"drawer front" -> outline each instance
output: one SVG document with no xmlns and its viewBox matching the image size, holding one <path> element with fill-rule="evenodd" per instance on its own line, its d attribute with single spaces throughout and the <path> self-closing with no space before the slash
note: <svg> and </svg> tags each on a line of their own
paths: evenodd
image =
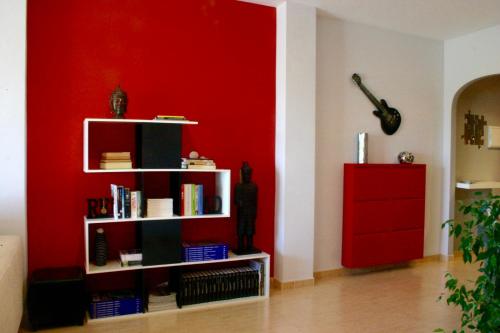
<svg viewBox="0 0 500 333">
<path fill-rule="evenodd" d="M 354 203 L 353 222 L 353 230 L 355 235 L 385 232 L 424 228 L 424 212 L 425 203 L 424 199 L 403 199 L 401 200 L 365 201 L 359 201 Z"/>
<path fill-rule="evenodd" d="M 363 201 L 361 202 L 355 202 L 353 216 L 353 229 L 354 235 L 358 235 L 376 233 L 389 232 L 392 227 L 393 213 L 392 208 L 393 204 L 392 201 Z"/>
<path fill-rule="evenodd" d="M 358 268 L 397 263 L 415 259 L 422 258 L 423 254 L 423 229 L 413 230 L 354 236 L 351 249 L 352 253 L 352 262 L 348 263 L 343 262 L 343 265 L 349 268 Z"/>
<path fill-rule="evenodd" d="M 411 199 L 409 200 L 399 200 L 393 201 L 392 209 L 394 213 L 391 220 L 391 231 L 401 231 L 415 229 L 423 229 L 425 222 L 425 199 Z"/>
<path fill-rule="evenodd" d="M 398 198 L 423 198 L 425 195 L 425 166 L 405 167 L 391 166 L 354 167 L 353 172 L 353 200 L 376 200 Z"/>
</svg>

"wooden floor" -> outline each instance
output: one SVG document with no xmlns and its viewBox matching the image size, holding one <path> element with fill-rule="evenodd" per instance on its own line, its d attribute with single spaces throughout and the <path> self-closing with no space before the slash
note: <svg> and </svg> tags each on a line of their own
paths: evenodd
<svg viewBox="0 0 500 333">
<path fill-rule="evenodd" d="M 113 320 L 103 323 L 94 323 L 79 327 L 71 327 L 39 331 L 43 332 L 76 333 L 82 332 L 101 333 L 121 332 L 125 333 L 188 332 L 202 333 L 207 332 L 282 332 L 286 333 L 307 332 L 363 333 L 382 332 L 432 332 L 435 328 L 442 327 L 446 329 L 456 328 L 459 322 L 459 313 L 453 308 L 447 306 L 445 301 L 438 302 L 437 298 L 443 290 L 445 272 L 450 271 L 461 278 L 474 278 L 474 268 L 463 264 L 458 260 L 446 262 L 434 261 L 424 262 L 388 270 L 337 277 L 324 277 L 316 281 L 316 285 L 280 291 L 273 290 L 269 299 L 260 302 L 203 310 L 166 314 L 156 314 L 142 318 Z"/>
</svg>

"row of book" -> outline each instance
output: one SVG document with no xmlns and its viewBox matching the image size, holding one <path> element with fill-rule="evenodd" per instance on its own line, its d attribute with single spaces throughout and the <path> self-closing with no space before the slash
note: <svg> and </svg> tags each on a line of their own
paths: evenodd
<svg viewBox="0 0 500 333">
<path fill-rule="evenodd" d="M 262 277 L 257 269 L 251 266 L 228 268 L 200 271 L 182 273 L 180 278 L 179 289 L 177 296 L 177 304 L 179 308 L 185 305 L 216 301 L 244 297 L 256 296 L 260 295 L 260 280 Z"/>
<path fill-rule="evenodd" d="M 227 244 L 221 243 L 196 243 L 198 244 L 183 243 L 183 261 L 188 262 L 205 261 L 214 260 L 218 260 L 227 259 L 228 257 L 229 248 Z"/>
<path fill-rule="evenodd" d="M 143 211 L 143 207 L 144 197 L 142 191 L 132 191 L 128 188 L 121 185 L 111 184 L 111 194 L 113 202 L 113 218 L 117 219 L 128 218 L 136 218 L 144 216 Z"/>
<path fill-rule="evenodd" d="M 127 291 L 117 291 L 102 293 L 96 293 L 92 295 L 89 310 L 90 317 L 93 319 L 140 313 L 144 311 L 143 301 L 141 297 L 137 296 L 134 292 L 126 290 Z"/>
<path fill-rule="evenodd" d="M 130 152 L 103 152 L 101 155 L 100 165 L 100 169 L 131 169 L 132 167 L 131 155 Z"/>
<path fill-rule="evenodd" d="M 203 184 L 181 184 L 181 216 L 190 216 L 203 215 Z"/>
</svg>

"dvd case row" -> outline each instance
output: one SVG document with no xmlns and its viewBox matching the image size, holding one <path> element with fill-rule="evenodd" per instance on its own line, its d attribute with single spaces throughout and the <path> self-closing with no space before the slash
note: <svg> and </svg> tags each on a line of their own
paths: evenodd
<svg viewBox="0 0 500 333">
<path fill-rule="evenodd" d="M 186 305 L 237 298 L 253 296 L 259 296 L 260 290 L 259 271 L 251 266 L 238 267 L 200 271 L 182 273 L 180 279 L 179 290 L 177 294 L 177 305 L 180 307 Z"/>
</svg>

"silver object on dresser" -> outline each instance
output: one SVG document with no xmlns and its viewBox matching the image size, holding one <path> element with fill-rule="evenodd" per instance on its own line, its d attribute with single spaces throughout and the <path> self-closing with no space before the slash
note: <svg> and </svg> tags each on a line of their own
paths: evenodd
<svg viewBox="0 0 500 333">
<path fill-rule="evenodd" d="M 357 134 L 357 160 L 356 162 L 360 164 L 368 163 L 368 133 L 364 132 L 362 132 Z"/>
<path fill-rule="evenodd" d="M 414 156 L 411 152 L 405 151 L 398 153 L 398 159 L 399 163 L 404 164 L 412 164 L 414 161 Z"/>
</svg>

